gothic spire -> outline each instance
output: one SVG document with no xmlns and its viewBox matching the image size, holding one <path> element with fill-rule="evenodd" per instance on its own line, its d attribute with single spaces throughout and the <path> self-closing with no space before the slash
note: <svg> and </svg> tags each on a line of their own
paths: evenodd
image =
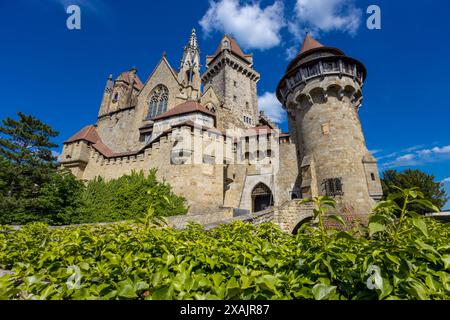
<svg viewBox="0 0 450 320">
<path fill-rule="evenodd" d="M 188 44 L 185 46 L 183 56 L 180 67 L 180 71 L 183 67 L 199 67 L 200 57 L 200 52 L 199 48 L 195 29 L 192 29 L 191 35 Z"/>
<path fill-rule="evenodd" d="M 198 98 L 200 91 L 201 84 L 200 71 L 200 52 L 197 40 L 196 31 L 195 29 L 192 29 L 188 44 L 184 47 L 183 57 L 181 61 L 178 76 L 178 80 L 181 85 L 186 88 L 189 87 L 187 95 L 190 98 L 194 99 Z"/>
<path fill-rule="evenodd" d="M 192 30 L 191 36 L 189 42 L 189 46 L 192 48 L 198 49 L 196 48 L 198 48 L 198 44 L 197 40 L 196 31 L 194 27 Z"/>
</svg>

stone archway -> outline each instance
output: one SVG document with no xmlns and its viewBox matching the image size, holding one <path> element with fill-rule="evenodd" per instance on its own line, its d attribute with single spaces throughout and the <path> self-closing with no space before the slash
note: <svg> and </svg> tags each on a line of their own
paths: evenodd
<svg viewBox="0 0 450 320">
<path fill-rule="evenodd" d="M 313 219 L 312 215 L 311 217 L 308 217 L 302 220 L 296 225 L 292 231 L 293 236 L 294 235 L 297 235 L 301 227 L 306 224 L 311 222 Z"/>
<path fill-rule="evenodd" d="M 253 188 L 251 196 L 252 200 L 252 212 L 259 212 L 271 207 L 274 205 L 273 194 L 269 187 L 263 183 L 259 183 Z"/>
</svg>

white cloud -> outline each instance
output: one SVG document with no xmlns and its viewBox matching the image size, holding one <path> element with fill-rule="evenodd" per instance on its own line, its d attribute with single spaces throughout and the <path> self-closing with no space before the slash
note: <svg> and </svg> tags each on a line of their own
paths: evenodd
<svg viewBox="0 0 450 320">
<path fill-rule="evenodd" d="M 450 177 L 447 178 L 442 180 L 441 183 L 445 183 L 443 184 L 447 183 L 450 183 Z"/>
<path fill-rule="evenodd" d="M 296 18 L 289 25 L 289 29 L 292 34 L 297 37 L 304 34 L 307 31 L 317 36 L 319 33 L 334 31 L 340 31 L 348 33 L 352 35 L 356 34 L 358 29 L 361 24 L 362 10 L 356 7 L 353 0 L 297 0 L 296 3 L 295 10 Z"/>
<path fill-rule="evenodd" d="M 260 2 L 254 2 L 246 4 L 241 4 L 239 0 L 221 0 L 210 2 L 210 7 L 199 23 L 206 34 L 216 31 L 228 33 L 235 37 L 242 46 L 249 49 L 268 49 L 277 46 L 281 43 L 281 38 L 280 31 L 285 25 L 283 12 L 284 8 L 283 3 L 277 0 L 271 5 L 261 9 Z"/>
<path fill-rule="evenodd" d="M 427 163 L 440 162 L 450 160 L 450 145 L 446 146 L 436 147 L 429 149 L 419 149 L 418 151 L 416 147 L 408 148 L 403 151 L 414 150 L 414 152 L 405 154 L 400 156 L 399 154 L 395 159 L 381 164 L 382 167 L 389 168 L 401 167 L 410 166 L 419 166 L 423 165 Z M 389 155 L 384 157 L 380 157 L 379 160 L 393 158 Z M 398 154 L 394 153 L 390 155 L 396 155 Z"/>
<path fill-rule="evenodd" d="M 263 95 L 258 97 L 259 109 L 265 113 L 270 119 L 276 123 L 280 123 L 284 121 L 286 117 L 286 114 L 281 104 L 277 99 L 275 93 L 267 92 Z"/>
<path fill-rule="evenodd" d="M 291 60 L 298 54 L 299 50 L 296 46 L 292 46 L 292 47 L 287 48 L 285 52 L 286 52 L 286 58 L 287 60 Z"/>
</svg>

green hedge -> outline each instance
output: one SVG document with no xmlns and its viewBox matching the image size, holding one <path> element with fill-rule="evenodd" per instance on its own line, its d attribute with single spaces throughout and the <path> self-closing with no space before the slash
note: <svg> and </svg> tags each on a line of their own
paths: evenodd
<svg viewBox="0 0 450 320">
<path fill-rule="evenodd" d="M 0 228 L 0 269 L 12 270 L 14 274 L 0 277 L 0 299 L 321 299 L 450 299 L 450 228 L 432 219 L 420 217 L 411 212 L 403 212 L 396 218 L 394 205 L 387 200 L 377 207 L 368 228 L 357 226 L 347 232 L 322 229 L 321 224 L 305 226 L 296 237 L 282 232 L 278 227 L 269 223 L 258 226 L 238 222 L 207 231 L 197 224 L 181 231 L 151 224 L 151 220 L 143 219 L 143 223 L 74 227 L 52 230 L 41 224 L 30 224 L 17 232 L 7 227 Z M 321 198 L 316 200 L 315 216 L 321 220 L 326 206 L 334 204 L 332 200 Z"/>
<path fill-rule="evenodd" d="M 146 177 L 143 172 L 133 172 L 129 175 L 125 175 L 117 179 L 108 181 L 98 178 L 84 185 L 73 176 L 70 172 L 62 171 L 53 174 L 51 179 L 40 188 L 37 197 L 27 200 L 10 197 L 0 197 L 0 224 L 9 224 L 20 225 L 32 222 L 42 222 L 52 225 L 63 225 L 87 223 L 108 222 L 122 221 L 144 217 L 150 208 L 156 216 L 169 216 L 187 214 L 185 199 L 173 193 L 171 187 L 168 183 L 158 181 L 156 177 L 156 170 L 151 170 Z"/>
</svg>

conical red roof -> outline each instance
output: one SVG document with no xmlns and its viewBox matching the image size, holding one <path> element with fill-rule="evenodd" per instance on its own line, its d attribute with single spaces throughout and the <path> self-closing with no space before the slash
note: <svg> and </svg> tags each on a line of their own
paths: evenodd
<svg viewBox="0 0 450 320">
<path fill-rule="evenodd" d="M 316 40 L 311 36 L 308 34 L 304 40 L 301 51 L 298 53 L 300 54 L 304 53 L 310 50 L 322 47 L 324 47 L 324 45 L 323 45 Z"/>
</svg>

